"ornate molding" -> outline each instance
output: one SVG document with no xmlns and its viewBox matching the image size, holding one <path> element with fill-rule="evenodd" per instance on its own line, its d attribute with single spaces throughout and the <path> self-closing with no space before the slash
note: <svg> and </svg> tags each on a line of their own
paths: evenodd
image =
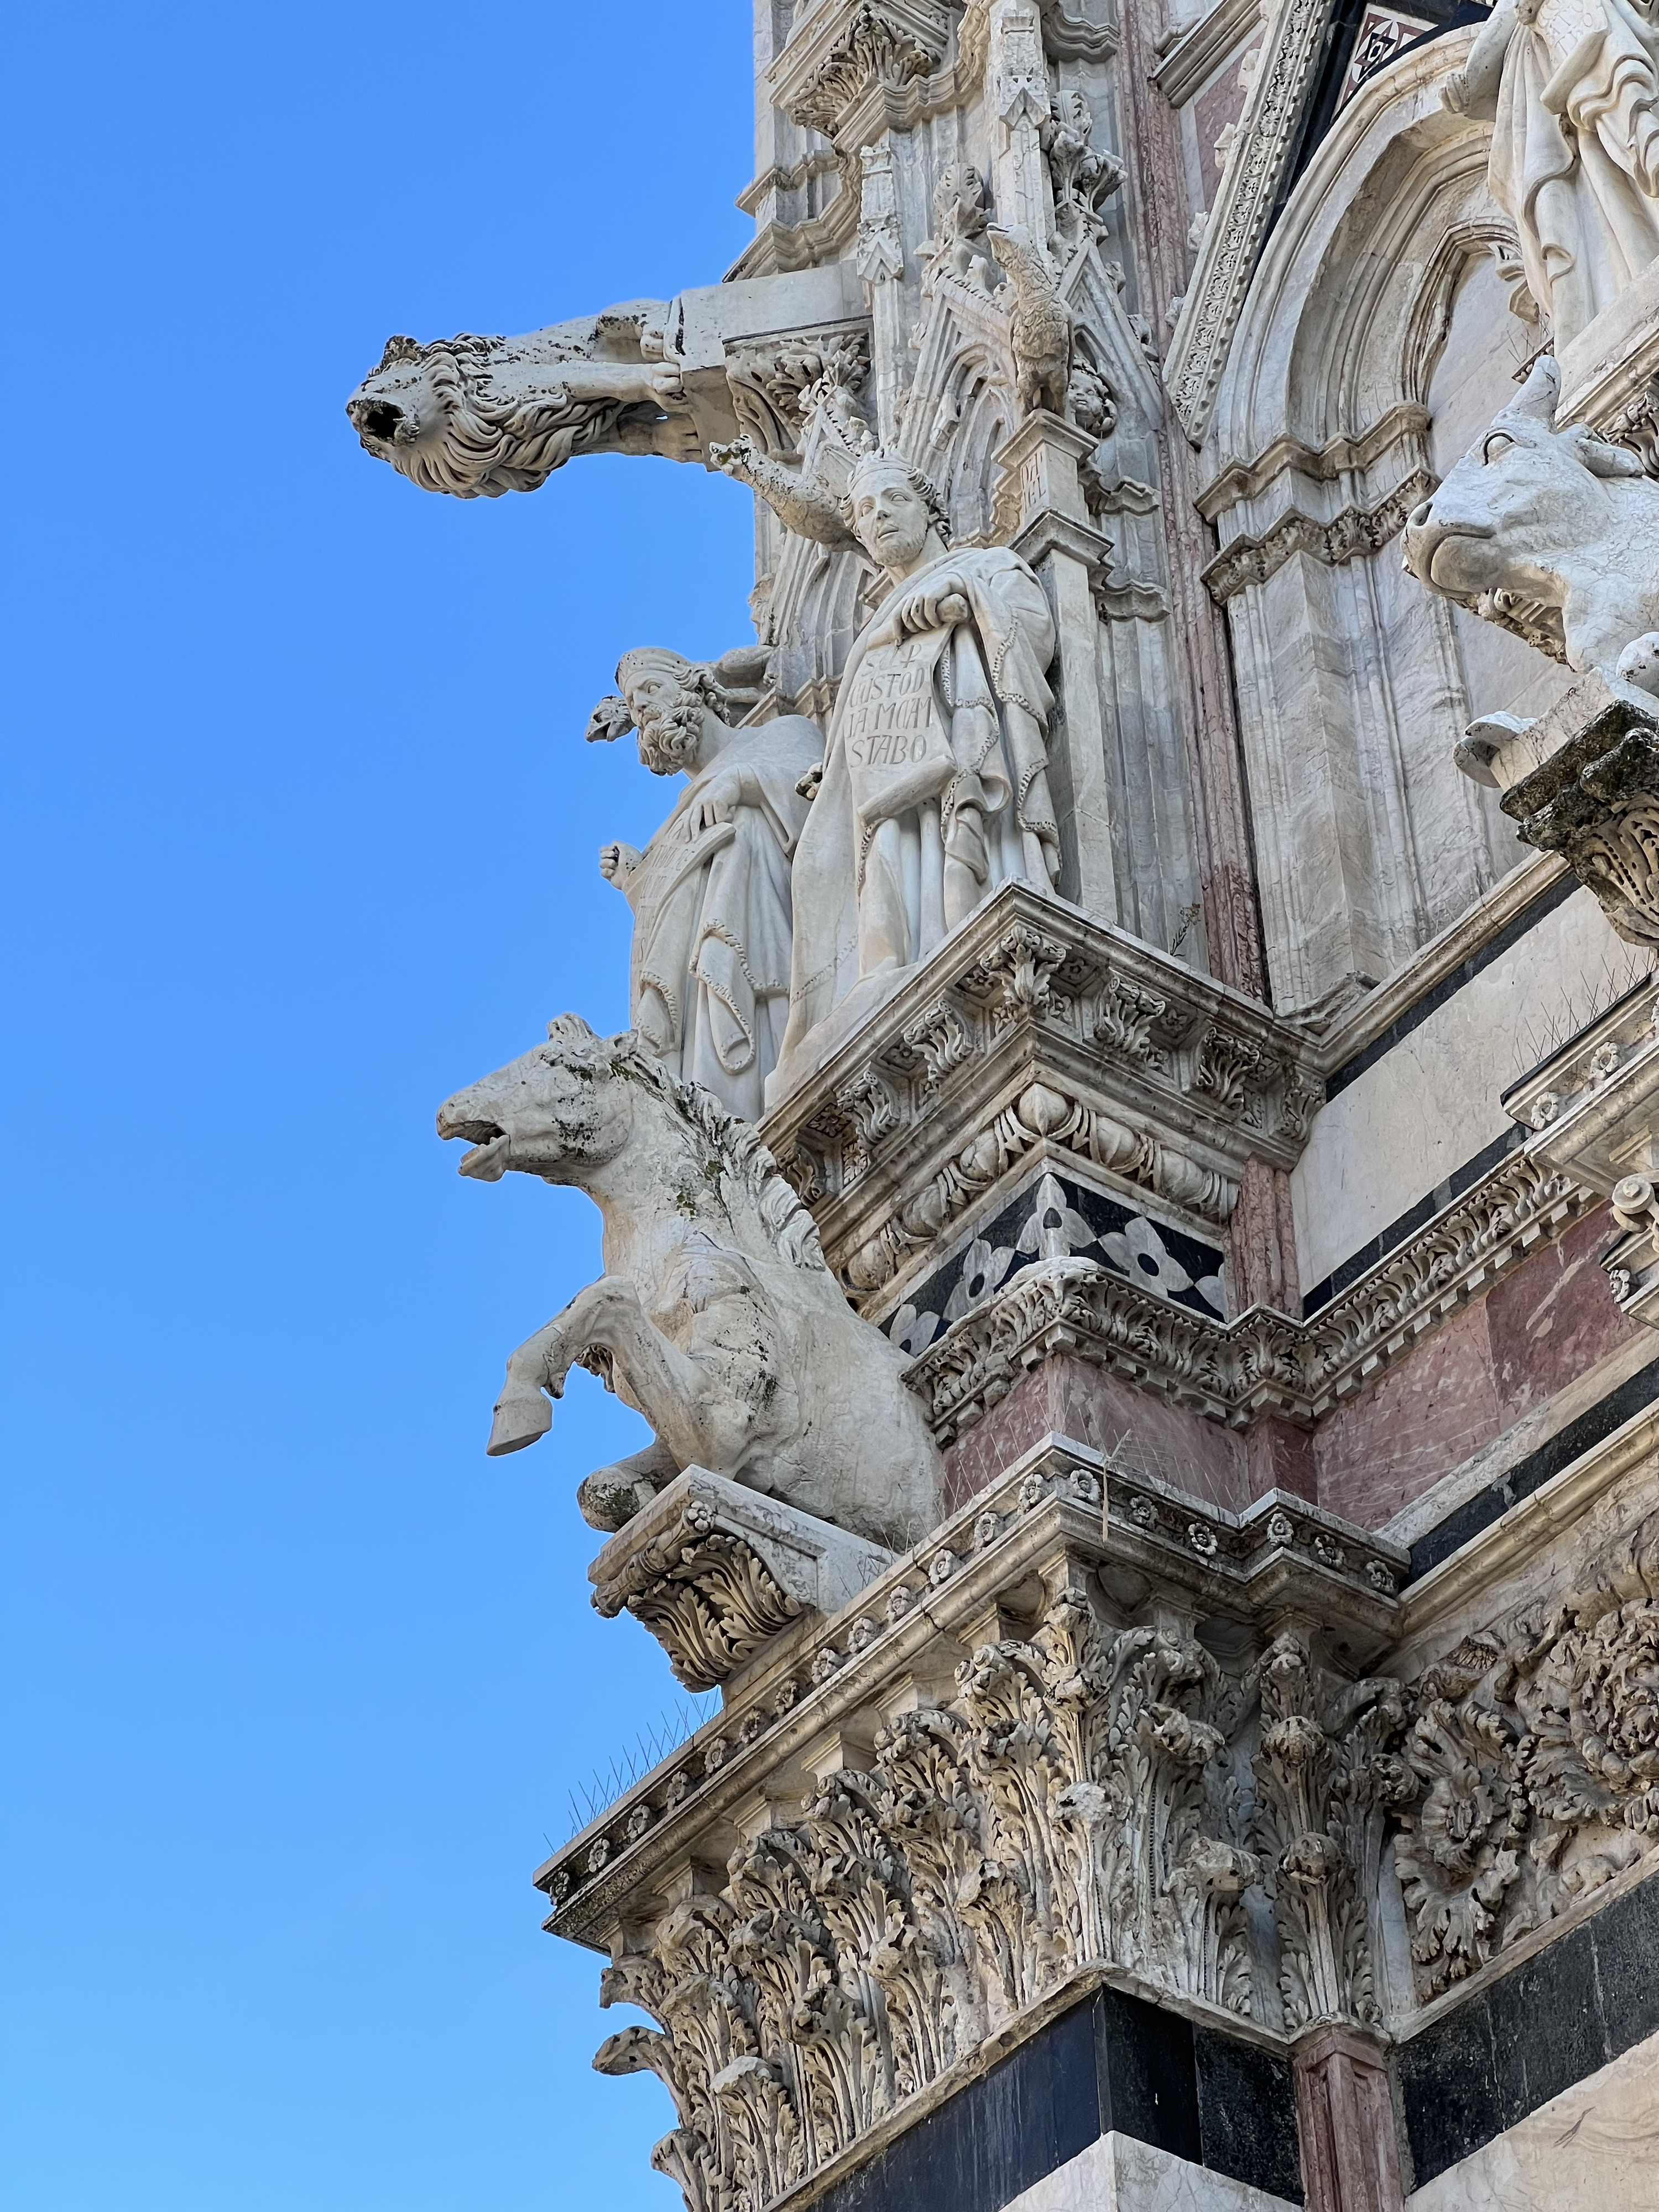
<svg viewBox="0 0 1659 2212">
<path fill-rule="evenodd" d="M 1210 214 L 1165 362 L 1164 379 L 1173 407 L 1190 442 L 1200 445 L 1206 429 L 1223 366 L 1286 162 L 1293 149 L 1310 76 L 1319 52 L 1328 12 L 1319 0 L 1278 0 L 1264 33 L 1261 60 Z"/>
<path fill-rule="evenodd" d="M 1351 2021 L 1370 2017 L 1372 1980 L 1366 1911 L 1383 1808 L 1397 1792 L 1389 1746 L 1404 1717 L 1388 1681 L 1356 1681 L 1330 1663 L 1337 1640 L 1357 1659 L 1389 1636 L 1396 1605 L 1382 1590 L 1404 1555 L 1276 1492 L 1236 1518 L 1066 1446 L 1046 1444 L 740 1690 L 721 1715 L 538 1872 L 556 1932 L 613 1949 L 601 2000 L 640 2003 L 659 2024 L 609 2039 L 595 2061 L 604 2072 L 656 2071 L 675 2095 L 679 2121 L 655 2157 L 696 2205 L 754 2212 L 832 2164 L 995 2036 L 1005 2040 L 1079 1977 L 1115 1968 L 1272 2042 L 1319 2008 Z M 1218 1610 L 1253 1628 L 1254 1644 L 1224 1663 L 1197 1638 L 1195 1622 Z M 1103 1569 L 1151 1592 L 1131 1618 L 1102 1601 Z M 725 1873 L 681 1881 L 721 1834 Z M 803 1778 L 796 1802 L 763 1791 L 791 1765 Z"/>
<path fill-rule="evenodd" d="M 1560 852 L 1598 900 L 1613 929 L 1627 941 L 1650 948 L 1659 946 L 1659 708 L 1640 704 L 1630 695 L 1613 696 L 1540 766 L 1504 791 L 1499 803 L 1524 842 L 1540 850 Z"/>
<path fill-rule="evenodd" d="M 973 1206 L 993 1203 L 1039 1146 L 1087 1161 L 1127 1186 L 1152 1192 L 1200 1228 L 1226 1221 L 1245 1163 L 1256 1156 L 1288 1168 L 1298 1156 L 1322 1092 L 1310 1040 L 1259 1005 L 1070 907 L 1008 884 L 763 1123 L 767 1143 L 817 1219 L 830 1262 L 864 1302 L 892 1300 L 896 1276 L 925 1268 L 930 1247 Z M 845 1102 L 878 1081 L 890 1102 L 881 1129 L 866 1133 Z"/>
<path fill-rule="evenodd" d="M 1517 1153 L 1313 1318 L 1302 1322 L 1257 1306 L 1231 1322 L 1211 1322 L 1090 1261 L 1064 1258 L 1032 1268 L 954 1325 L 911 1366 L 907 1380 L 922 1398 L 940 1443 L 954 1442 L 1005 1396 L 1025 1370 L 1058 1349 L 1117 1372 L 1225 1425 L 1242 1429 L 1267 1413 L 1310 1425 L 1410 1349 L 1514 1261 L 1563 1228 L 1595 1201 L 1591 1194 L 1547 1161 Z"/>
<path fill-rule="evenodd" d="M 1524 1608 L 1462 1642 L 1410 1685 L 1411 1729 L 1404 1748 L 1416 1802 L 1401 1815 L 1395 1856 L 1412 1932 L 1412 1960 L 1419 1997 L 1425 2002 L 1482 1968 L 1506 1946 L 1555 1918 L 1659 1847 L 1659 1525 L 1650 1519 L 1599 1580 L 1554 1607 Z"/>
<path fill-rule="evenodd" d="M 1201 572 L 1212 598 L 1221 605 L 1249 586 L 1264 583 L 1294 556 L 1302 552 L 1330 567 L 1377 552 L 1400 533 L 1411 510 L 1436 490 L 1439 480 L 1429 471 L 1418 468 L 1375 507 L 1368 511 L 1350 504 L 1329 522 L 1322 522 L 1292 507 L 1259 537 L 1241 535 Z"/>
<path fill-rule="evenodd" d="M 697 1692 L 723 1683 L 775 1636 L 809 1611 L 833 1612 L 890 1563 L 890 1552 L 701 1468 L 688 1469 L 632 1517 L 604 1548 L 590 1570 L 594 1608 L 605 1619 L 628 1610 L 663 1644 L 677 1680 Z"/>
<path fill-rule="evenodd" d="M 884 111 L 890 96 L 902 100 L 910 85 L 936 71 L 949 44 L 950 20 L 934 0 L 828 0 L 800 20 L 769 74 L 775 101 L 801 127 L 817 131 L 842 148 L 869 143 L 879 131 L 856 128 L 868 109 Z"/>
</svg>

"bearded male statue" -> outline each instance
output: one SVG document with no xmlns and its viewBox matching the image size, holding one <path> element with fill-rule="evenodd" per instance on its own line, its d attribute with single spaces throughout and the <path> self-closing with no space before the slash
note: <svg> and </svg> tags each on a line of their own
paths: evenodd
<svg viewBox="0 0 1659 2212">
<path fill-rule="evenodd" d="M 781 1059 L 789 1064 L 814 1030 L 856 990 L 861 1005 L 885 995 L 896 976 L 927 956 L 989 892 L 1012 878 L 1048 890 L 1060 874 L 1060 842 L 1048 788 L 1046 732 L 1054 698 L 1046 678 L 1056 640 L 1047 599 L 1030 565 L 1006 547 L 949 548 L 948 524 L 933 487 L 897 453 L 870 450 L 853 467 L 842 514 L 858 541 L 884 573 L 890 591 L 854 645 L 841 682 L 821 785 L 799 848 L 794 871 L 795 928 L 789 1018 Z M 793 1079 L 786 1063 L 773 1088 Z"/>
<path fill-rule="evenodd" d="M 620 694 L 602 701 L 588 723 L 588 739 L 610 740 L 633 726 L 641 762 L 655 774 L 688 778 L 673 811 L 641 853 L 619 842 L 601 852 L 601 872 L 626 895 L 635 916 L 630 975 L 631 1026 L 649 1051 L 677 1074 L 705 1085 L 734 1115 L 754 1121 L 763 1111 L 764 1082 L 776 1062 L 787 1009 L 792 930 L 791 864 L 809 805 L 799 786 L 822 760 L 823 738 L 814 722 L 793 714 L 739 728 L 729 718 L 739 704 L 759 695 L 752 678 L 764 654 L 737 653 L 715 664 L 697 664 L 667 648 L 645 647 L 625 653 L 616 672 Z"/>
</svg>

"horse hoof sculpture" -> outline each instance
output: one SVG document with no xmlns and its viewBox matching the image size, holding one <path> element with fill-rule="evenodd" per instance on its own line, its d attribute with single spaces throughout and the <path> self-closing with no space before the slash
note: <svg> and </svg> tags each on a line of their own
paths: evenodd
<svg viewBox="0 0 1659 2212">
<path fill-rule="evenodd" d="M 550 1407 L 572 1365 L 586 1365 L 652 1424 L 657 1440 L 642 1452 L 586 1478 L 578 1500 L 592 1526 L 615 1529 L 686 1467 L 700 1466 L 894 1548 L 905 1548 L 937 1522 L 941 1464 L 920 1403 L 902 1383 L 906 1356 L 850 1309 L 823 1259 L 814 1224 L 750 1127 L 729 1115 L 708 1091 L 675 1078 L 629 1033 L 601 1039 L 574 1014 L 550 1024 L 548 1042 L 449 1099 L 438 1113 L 439 1134 L 471 1144 L 459 1171 L 488 1181 L 513 1170 L 585 1188 L 603 1213 L 605 1273 L 510 1357 L 488 1449 L 497 1455 L 533 1443 L 552 1425 Z"/>
</svg>

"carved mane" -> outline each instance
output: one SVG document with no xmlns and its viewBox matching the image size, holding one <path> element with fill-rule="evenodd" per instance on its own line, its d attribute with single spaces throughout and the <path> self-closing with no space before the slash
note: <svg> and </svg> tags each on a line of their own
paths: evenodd
<svg viewBox="0 0 1659 2212">
<path fill-rule="evenodd" d="M 829 1273 L 815 1220 L 780 1171 L 772 1155 L 752 1127 L 732 1115 L 710 1091 L 697 1083 L 678 1078 L 646 1050 L 631 1032 L 620 1041 L 611 1060 L 612 1069 L 621 1079 L 647 1084 L 750 1199 L 770 1242 L 792 1265 L 805 1271 Z"/>
</svg>

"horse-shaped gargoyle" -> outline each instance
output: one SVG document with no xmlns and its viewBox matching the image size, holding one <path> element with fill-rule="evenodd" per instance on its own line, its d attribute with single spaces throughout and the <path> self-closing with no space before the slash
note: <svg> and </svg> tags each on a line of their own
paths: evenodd
<svg viewBox="0 0 1659 2212">
<path fill-rule="evenodd" d="M 815 1225 L 752 1129 L 730 1116 L 708 1091 L 672 1076 L 629 1033 L 604 1039 L 572 1014 L 550 1024 L 548 1042 L 447 1100 L 437 1115 L 440 1135 L 470 1141 L 461 1173 L 491 1181 L 510 1169 L 585 1188 L 603 1213 L 605 1273 L 511 1356 L 488 1448 L 495 1455 L 533 1443 L 551 1427 L 550 1405 L 574 1364 L 595 1372 L 656 1430 L 653 1445 L 583 1481 L 578 1502 L 591 1526 L 615 1529 L 686 1467 L 699 1466 L 896 1549 L 910 1546 L 938 1521 L 941 1464 L 920 1403 L 901 1380 L 906 1356 L 850 1309 L 823 1261 Z"/>
</svg>

